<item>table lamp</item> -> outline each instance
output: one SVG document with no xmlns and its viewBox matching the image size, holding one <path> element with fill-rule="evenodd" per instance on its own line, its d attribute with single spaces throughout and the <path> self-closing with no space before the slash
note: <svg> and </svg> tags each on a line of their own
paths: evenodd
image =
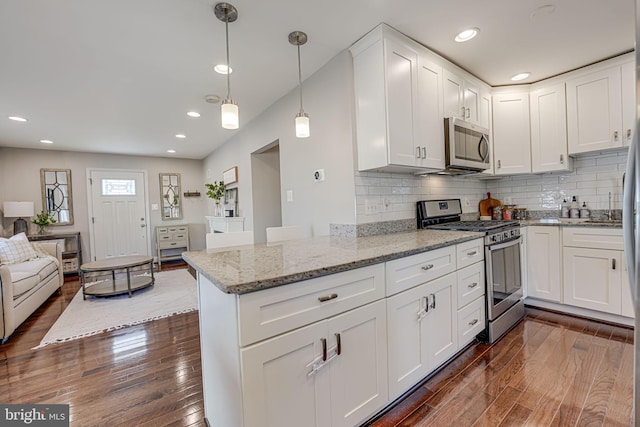
<svg viewBox="0 0 640 427">
<path fill-rule="evenodd" d="M 12 202 L 3 202 L 4 218 L 19 218 L 14 221 L 14 235 L 23 232 L 28 235 L 28 226 L 27 222 L 23 217 L 29 218 L 34 216 L 34 202 Z"/>
</svg>

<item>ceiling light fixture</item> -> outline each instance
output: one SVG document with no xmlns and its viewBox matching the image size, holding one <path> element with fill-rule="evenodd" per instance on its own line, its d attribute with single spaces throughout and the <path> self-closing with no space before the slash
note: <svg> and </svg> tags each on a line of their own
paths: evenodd
<svg viewBox="0 0 640 427">
<path fill-rule="evenodd" d="M 16 116 L 10 116 L 7 118 L 14 121 L 23 122 L 27 122 L 28 120 L 22 117 Z"/>
<path fill-rule="evenodd" d="M 230 78 L 230 73 L 227 73 L 227 96 L 221 105 L 221 123 L 223 128 L 228 129 L 238 129 L 239 125 L 239 110 L 237 104 L 231 99 Z M 231 70 L 229 58 L 229 47 L 228 24 L 236 21 L 238 17 L 238 13 L 236 8 L 230 4 L 225 2 L 215 4 L 214 9 L 215 14 L 218 19 L 225 23 L 226 49 L 226 67 Z"/>
<path fill-rule="evenodd" d="M 45 139 L 41 139 L 39 142 L 46 144 L 53 144 L 53 141 Z"/>
<path fill-rule="evenodd" d="M 465 42 L 470 40 L 477 36 L 480 31 L 479 28 L 473 27 L 475 28 L 470 28 L 462 31 L 456 35 L 454 40 L 457 42 Z"/>
<path fill-rule="evenodd" d="M 525 79 L 529 77 L 531 73 L 527 72 L 523 72 L 513 75 L 511 78 L 512 81 L 520 81 Z"/>
<path fill-rule="evenodd" d="M 181 139 L 185 139 L 186 137 L 186 135 L 182 134 L 176 134 L 175 137 Z"/>
<path fill-rule="evenodd" d="M 300 46 L 305 44 L 308 39 L 306 33 L 299 31 L 294 31 L 289 34 L 288 39 L 291 44 L 297 47 L 298 67 L 299 87 L 300 111 L 296 114 L 295 121 L 296 137 L 301 138 L 306 138 L 310 136 L 310 123 L 308 114 L 304 112 L 303 107 L 302 87 L 301 76 Z"/>
<path fill-rule="evenodd" d="M 232 73 L 233 71 L 231 68 L 224 64 L 219 64 L 214 67 L 214 71 L 218 72 L 217 73 L 225 75 L 228 74 Z"/>
<path fill-rule="evenodd" d="M 200 113 L 193 111 L 189 111 L 187 114 L 187 116 L 194 118 L 198 118 L 200 117 Z"/>
</svg>

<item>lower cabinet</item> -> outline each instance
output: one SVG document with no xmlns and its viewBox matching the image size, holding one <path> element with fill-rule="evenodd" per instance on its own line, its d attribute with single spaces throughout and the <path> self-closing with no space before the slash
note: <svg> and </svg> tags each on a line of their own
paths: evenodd
<svg viewBox="0 0 640 427">
<path fill-rule="evenodd" d="M 241 350 L 241 361 L 243 376 L 244 426 L 337 426 L 353 426 L 365 419 L 388 402 L 387 386 L 386 323 L 386 313 L 384 299 L 340 315 L 330 318 L 248 347 Z"/>
<path fill-rule="evenodd" d="M 389 370 L 389 394 L 392 399 L 404 392 L 453 355 L 458 350 L 457 341 L 457 297 L 456 293 L 457 281 L 456 273 L 452 273 L 393 296 L 387 299 Z"/>
<path fill-rule="evenodd" d="M 546 226 L 530 226 L 526 228 L 527 278 L 527 296 L 557 302 L 562 302 L 561 247 L 560 238 L 560 231 L 558 227 Z"/>
</svg>

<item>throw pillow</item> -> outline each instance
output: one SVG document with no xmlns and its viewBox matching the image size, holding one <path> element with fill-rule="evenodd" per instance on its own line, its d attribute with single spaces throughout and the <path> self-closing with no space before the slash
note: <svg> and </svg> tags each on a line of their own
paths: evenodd
<svg viewBox="0 0 640 427">
<path fill-rule="evenodd" d="M 9 239 L 4 238 L 0 238 L 0 263 L 5 264 L 10 264 L 22 262 L 37 258 L 37 255 L 24 233 L 21 233 Z"/>
</svg>

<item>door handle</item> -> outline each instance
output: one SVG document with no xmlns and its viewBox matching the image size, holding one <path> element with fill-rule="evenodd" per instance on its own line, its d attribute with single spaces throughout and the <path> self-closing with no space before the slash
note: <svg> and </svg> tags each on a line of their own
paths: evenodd
<svg viewBox="0 0 640 427">
<path fill-rule="evenodd" d="M 466 112 L 466 118 L 470 118 L 470 108 L 467 107 L 466 110 L 467 114 Z"/>
<path fill-rule="evenodd" d="M 431 308 L 435 309 L 436 307 L 436 295 L 434 294 L 430 294 L 430 295 L 432 298 Z"/>
<path fill-rule="evenodd" d="M 140 227 L 142 228 L 146 227 L 146 224 L 141 224 Z"/>
<path fill-rule="evenodd" d="M 422 147 L 418 146 L 416 148 L 416 158 L 418 158 L 418 160 L 421 156 L 421 148 Z"/>
<path fill-rule="evenodd" d="M 321 338 L 322 346 L 322 360 L 325 361 L 327 360 L 327 343 L 326 338 Z"/>
<path fill-rule="evenodd" d="M 614 257 L 612 260 L 612 269 L 615 270 L 616 270 L 616 260 Z"/>
<path fill-rule="evenodd" d="M 336 338 L 337 347 L 336 351 L 337 355 L 341 355 L 341 337 L 340 333 L 336 333 L 334 334 Z"/>
<path fill-rule="evenodd" d="M 422 147 L 422 159 L 426 159 L 426 148 L 424 147 Z"/>
<path fill-rule="evenodd" d="M 318 297 L 318 300 L 321 302 L 325 302 L 330 300 L 335 299 L 339 296 L 337 295 L 339 294 L 333 293 L 332 294 L 324 296 Z"/>
<path fill-rule="evenodd" d="M 473 319 L 473 320 L 469 322 L 469 326 L 472 326 L 478 323 L 478 319 Z"/>
<path fill-rule="evenodd" d="M 564 155 L 562 154 L 560 154 L 560 163 L 563 164 L 564 164 Z"/>
<path fill-rule="evenodd" d="M 468 251 L 467 256 L 471 256 L 469 257 L 476 255 L 477 253 L 477 251 L 471 251 L 473 252 L 469 252 Z"/>
<path fill-rule="evenodd" d="M 432 264 L 427 264 L 429 265 L 422 266 L 421 269 L 426 271 L 431 269 L 435 266 Z"/>
<path fill-rule="evenodd" d="M 501 166 L 501 160 L 498 160 L 498 167 L 500 170 Z"/>
<path fill-rule="evenodd" d="M 470 289 L 472 289 L 476 287 L 477 285 L 478 287 L 478 282 L 474 282 L 468 285 L 469 290 Z"/>
</svg>

